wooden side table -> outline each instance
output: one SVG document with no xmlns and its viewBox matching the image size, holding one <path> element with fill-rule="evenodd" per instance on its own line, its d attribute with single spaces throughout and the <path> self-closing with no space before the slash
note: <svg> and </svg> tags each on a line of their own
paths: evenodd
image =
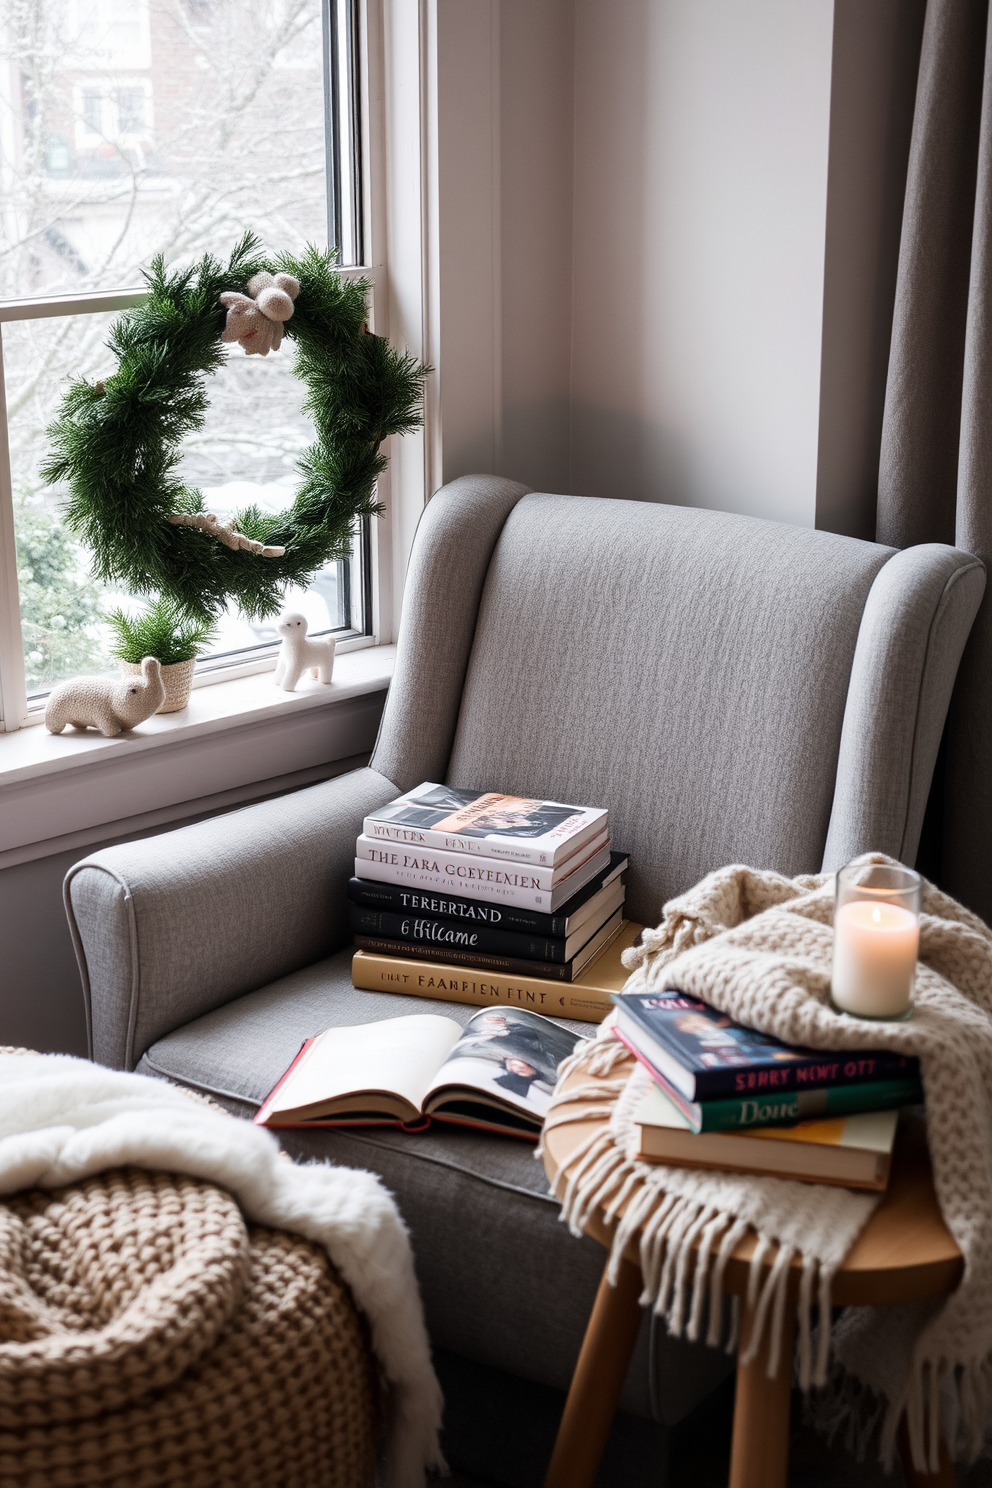
<svg viewBox="0 0 992 1488">
<path fill-rule="evenodd" d="M 933 1185 L 929 1157 L 921 1134 L 900 1131 L 888 1191 L 833 1281 L 833 1300 L 837 1305 L 899 1303 L 945 1294 L 956 1288 L 963 1271 L 963 1258 L 942 1220 Z M 574 1374 L 544 1488 L 591 1488 L 613 1419 L 640 1325 L 641 1277 L 637 1244 L 632 1242 L 625 1255 L 616 1288 L 601 1280 Z M 729 1488 L 786 1488 L 792 1349 L 795 1335 L 800 1263 L 794 1259 L 780 1356 L 783 1362 L 775 1379 L 767 1378 L 770 1327 L 761 1350 L 751 1364 L 738 1363 Z M 546 1133 L 544 1162 L 551 1183 L 559 1189 L 558 1173 L 565 1160 L 596 1128 L 596 1123 L 580 1119 L 588 1103 L 575 1103 L 575 1122 L 568 1122 L 569 1106 L 556 1108 L 555 1117 L 563 1123 Z M 904 1432 L 899 1435 L 907 1488 L 954 1488 L 954 1468 L 942 1444 L 938 1473 L 922 1475 L 912 1467 Z M 749 1262 L 757 1241 L 748 1236 L 733 1252 L 724 1275 L 725 1291 L 742 1296 L 746 1295 Z M 586 1224 L 587 1233 L 608 1248 L 613 1230 L 598 1210 Z M 741 1329 L 741 1346 L 746 1345 L 752 1319 L 745 1306 Z M 571 1084 L 588 1086 L 596 1080 L 584 1073 L 571 1076 Z"/>
</svg>

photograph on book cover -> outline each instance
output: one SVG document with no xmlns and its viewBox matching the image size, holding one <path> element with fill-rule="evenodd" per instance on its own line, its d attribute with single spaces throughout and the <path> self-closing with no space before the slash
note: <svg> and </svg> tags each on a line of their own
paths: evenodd
<svg viewBox="0 0 992 1488">
<path fill-rule="evenodd" d="M 400 824 L 435 829 L 464 836 L 484 837 L 489 834 L 535 838 L 548 834 L 571 819 L 583 817 L 583 808 L 490 792 L 482 793 L 435 786 L 409 793 L 415 800 L 404 798 L 372 814 L 375 818 Z"/>
<path fill-rule="evenodd" d="M 728 1017 L 713 1010 L 701 1012 L 691 1009 L 674 1016 L 673 1027 L 682 1037 L 687 1049 L 698 1057 L 705 1067 L 749 1066 L 756 1058 L 786 1063 L 806 1058 L 809 1051 L 801 1048 L 771 1047 L 766 1036 L 735 1023 Z M 670 993 L 667 999 L 644 1000 L 646 1006 L 670 1007 L 672 998 Z"/>
<path fill-rule="evenodd" d="M 542 1120 L 546 1113 L 555 1084 L 558 1065 L 573 1053 L 578 1039 L 568 1029 L 551 1026 L 547 1020 L 524 1009 L 508 1008 L 476 1015 L 448 1058 L 447 1067 L 451 1079 L 491 1089 L 494 1095 L 512 1095 Z M 438 1083 L 445 1082 L 442 1070 Z"/>
</svg>

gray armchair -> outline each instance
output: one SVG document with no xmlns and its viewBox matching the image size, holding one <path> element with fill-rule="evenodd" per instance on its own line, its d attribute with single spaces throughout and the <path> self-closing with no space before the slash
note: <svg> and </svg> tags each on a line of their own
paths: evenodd
<svg viewBox="0 0 992 1488">
<path fill-rule="evenodd" d="M 294 794 L 85 858 L 67 876 L 66 901 L 82 972 L 93 1059 L 204 1090 L 234 1111 L 250 1116 L 306 1037 L 326 1027 L 436 1009 L 466 1019 L 474 1010 L 352 989 L 345 885 L 363 815 L 426 778 L 608 806 L 615 844 L 631 853 L 627 906 L 632 919 L 656 923 L 663 902 L 718 865 L 738 860 L 792 874 L 832 868 L 873 847 L 912 863 L 957 664 L 986 583 L 982 564 L 954 548 L 931 544 L 906 551 L 713 511 L 532 493 L 505 479 L 470 477 L 442 489 L 424 511 L 411 560 L 395 672 L 371 766 Z M 289 1152 L 377 1170 L 398 1198 L 411 1229 L 427 1314 L 451 1402 L 452 1451 L 463 1467 L 507 1483 L 534 1481 L 518 1405 L 526 1402 L 535 1462 L 552 1441 L 555 1403 L 570 1377 L 604 1259 L 595 1245 L 567 1235 L 527 1145 L 453 1129 L 412 1137 L 390 1130 L 284 1133 Z M 664 1433 L 712 1387 L 727 1366 L 721 1355 L 671 1340 L 645 1323 L 614 1439 L 624 1481 L 634 1485 Z"/>
</svg>

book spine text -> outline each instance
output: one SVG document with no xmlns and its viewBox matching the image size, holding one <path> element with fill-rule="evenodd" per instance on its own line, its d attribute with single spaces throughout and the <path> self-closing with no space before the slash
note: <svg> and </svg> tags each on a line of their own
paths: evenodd
<svg viewBox="0 0 992 1488">
<path fill-rule="evenodd" d="M 879 1051 L 824 1052 L 820 1054 L 804 1054 L 774 1063 L 730 1064 L 700 1068 L 676 1037 L 672 1037 L 663 1023 L 641 1018 L 636 1001 L 622 1003 L 637 1023 L 679 1064 L 695 1076 L 695 1100 L 700 1102 L 729 1097 L 764 1097 L 790 1092 L 892 1079 L 907 1078 L 917 1073 L 916 1062 L 901 1055 Z"/>
<path fill-rule="evenodd" d="M 522 839 L 502 840 L 496 837 L 475 837 L 382 821 L 369 817 L 363 822 L 363 835 L 386 845 L 399 846 L 414 852 L 422 850 L 459 853 L 527 865 L 554 866 L 578 852 L 585 841 L 595 835 L 595 825 L 575 834 L 571 839 L 549 846 L 545 840 L 542 846 Z"/>
<path fill-rule="evenodd" d="M 527 889 L 503 883 L 486 883 L 448 877 L 445 873 L 384 861 L 388 854 L 381 854 L 382 861 L 359 857 L 355 861 L 356 876 L 430 890 L 437 890 L 509 905 L 530 908 L 550 913 L 552 897 L 552 889 Z"/>
<path fill-rule="evenodd" d="M 355 944 L 364 951 L 380 954 L 426 960 L 446 965 L 463 967 L 483 971 L 493 971 L 522 976 L 535 976 L 543 979 L 565 981 L 571 981 L 572 963 L 547 963 L 528 958 L 513 958 L 490 953 L 453 950 L 447 950 L 442 946 L 426 945 L 359 933 L 355 935 Z"/>
<path fill-rule="evenodd" d="M 380 866 L 431 874 L 469 889 L 490 890 L 504 887 L 529 892 L 536 890 L 550 890 L 563 875 L 550 865 L 525 865 L 508 862 L 498 862 L 490 857 L 428 848 L 405 847 L 399 844 L 380 842 L 363 836 L 357 838 L 356 857 Z"/>
<path fill-rule="evenodd" d="M 399 915 L 421 914 L 457 920 L 461 923 L 478 924 L 524 934 L 564 939 L 567 929 L 565 916 L 533 912 L 504 904 L 494 905 L 446 894 L 412 890 L 404 886 L 355 877 L 349 880 L 348 893 L 353 904 Z"/>
<path fill-rule="evenodd" d="M 834 1086 L 755 1098 L 705 1101 L 698 1104 L 699 1122 L 690 1117 L 694 1128 L 703 1132 L 742 1129 L 759 1126 L 787 1125 L 799 1121 L 843 1116 L 919 1103 L 924 1099 L 919 1079 L 912 1077 L 906 1080 L 872 1081 L 858 1084 Z M 672 1099 L 672 1087 L 665 1084 L 665 1091 Z"/>
<path fill-rule="evenodd" d="M 599 1023 L 612 1006 L 609 994 L 580 984 L 573 987 L 539 978 L 517 977 L 499 973 L 469 973 L 438 964 L 426 964 L 360 951 L 352 958 L 352 985 L 361 990 L 384 991 L 472 1005 L 500 1005 L 525 1007 L 547 1015 Z"/>
<path fill-rule="evenodd" d="M 457 921 L 416 914 L 399 914 L 362 908 L 352 904 L 350 917 L 352 930 L 357 934 L 383 936 L 451 952 L 468 952 L 510 957 L 532 961 L 561 963 L 565 962 L 565 940 L 528 936 L 465 921 Z"/>
<path fill-rule="evenodd" d="M 706 1101 L 720 1097 L 766 1097 L 787 1092 L 803 1092 L 822 1087 L 854 1085 L 901 1076 L 906 1073 L 905 1061 L 852 1053 L 844 1056 L 835 1055 L 794 1062 L 783 1067 L 711 1069 L 696 1074 L 697 1100 Z"/>
</svg>

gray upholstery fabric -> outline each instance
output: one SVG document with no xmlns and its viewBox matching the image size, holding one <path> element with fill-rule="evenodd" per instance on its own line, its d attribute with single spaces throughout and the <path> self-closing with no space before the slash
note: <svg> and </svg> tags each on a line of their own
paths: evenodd
<svg viewBox="0 0 992 1488">
<path fill-rule="evenodd" d="M 667 506 L 543 495 L 524 496 L 507 519 L 490 565 L 447 779 L 457 785 L 497 784 L 503 790 L 608 806 L 615 844 L 632 854 L 627 900 L 632 918 L 655 923 L 663 902 L 721 864 L 738 861 L 791 873 L 819 870 L 831 809 L 847 686 L 865 600 L 891 550 L 837 536 L 720 513 Z"/>
<path fill-rule="evenodd" d="M 363 814 L 425 778 L 608 805 L 616 843 L 632 854 L 628 902 L 631 917 L 654 922 L 664 900 L 727 860 L 807 872 L 850 844 L 913 848 L 950 677 L 980 589 L 981 569 L 948 548 L 903 555 L 873 544 L 709 511 L 535 494 L 509 482 L 474 477 L 454 484 L 431 501 L 415 541 L 396 668 L 372 768 L 190 828 L 94 854 L 69 874 L 66 897 L 91 1008 L 93 1056 L 202 1089 L 247 1115 L 284 1070 L 304 1037 L 325 1027 L 434 1009 L 466 1021 L 472 1009 L 352 989 L 346 952 L 322 961 L 347 940 L 345 884 Z M 551 1387 L 566 1385 L 602 1266 L 601 1251 L 567 1236 L 528 1147 L 510 1140 L 442 1129 L 420 1136 L 366 1130 L 284 1134 L 287 1151 L 373 1168 L 395 1192 L 412 1231 L 433 1340 L 455 1356 Z M 677 1421 L 729 1367 L 725 1356 L 657 1335 L 650 1338 L 661 1419 Z M 646 1333 L 625 1393 L 626 1408 L 644 1415 L 649 1405 Z"/>
<path fill-rule="evenodd" d="M 909 863 L 914 862 L 942 730 L 960 658 L 986 585 L 984 565 L 953 548 L 925 544 L 898 553 L 878 574 L 866 603 L 851 676 L 838 765 L 837 785 L 823 865 L 830 872 L 865 850 L 878 849 Z"/>
<path fill-rule="evenodd" d="M 410 558 L 401 619 L 398 654 L 371 765 L 406 791 L 425 780 L 443 780 L 460 705 L 461 693 L 481 595 L 493 548 L 508 514 L 529 488 L 518 483 L 491 476 L 465 476 L 451 483 L 432 498 L 421 517 Z"/>
<path fill-rule="evenodd" d="M 576 1242 L 561 1224 L 532 1144 L 438 1125 L 415 1137 L 388 1128 L 278 1133 L 286 1149 L 299 1159 L 325 1159 L 378 1172 L 396 1196 L 411 1232 L 431 1336 L 436 1347 L 542 1384 L 567 1388 L 603 1265 L 603 1251 L 591 1240 Z M 347 951 L 233 1001 L 154 1042 L 139 1063 L 139 1072 L 178 1081 L 210 1094 L 240 1114 L 252 1114 L 308 1036 L 327 1027 L 374 1021 L 407 1013 L 435 1012 L 465 1023 L 476 1008 L 355 990 L 350 981 L 350 955 Z M 663 1332 L 654 1341 L 659 1420 L 676 1422 L 729 1370 L 729 1360 L 714 1351 L 675 1343 Z M 624 1392 L 624 1407 L 637 1415 L 650 1415 L 647 1325 Z M 574 1031 L 589 1033 L 589 1027 L 572 1023 Z"/>
<path fill-rule="evenodd" d="M 990 8 L 986 0 L 927 0 L 903 218 L 880 461 L 877 530 L 879 540 L 905 546 L 933 541 L 952 543 L 992 562 L 992 419 L 992 129 L 992 51 L 988 44 Z M 992 601 L 986 598 L 969 637 L 948 718 L 943 818 L 937 859 L 930 868 L 944 887 L 987 920 L 992 920 Z"/>
<path fill-rule="evenodd" d="M 633 918 L 654 922 L 664 900 L 727 860 L 808 872 L 869 844 L 912 857 L 950 679 L 983 576 L 967 557 L 937 546 L 899 557 L 876 544 L 719 513 L 645 504 L 529 494 L 513 483 L 479 477 L 456 482 L 433 499 L 418 534 L 394 680 L 372 769 L 172 833 L 99 852 L 75 867 L 67 881 L 67 902 L 90 1006 L 92 1052 L 99 1059 L 130 1068 L 150 1042 L 194 1016 L 324 955 L 347 938 L 343 883 L 351 869 L 352 842 L 365 812 L 425 777 L 606 804 L 617 843 L 633 855 L 627 904 Z"/>
<path fill-rule="evenodd" d="M 105 849 L 75 864 L 66 881 L 66 903 L 83 977 L 92 1057 L 100 1062 L 130 1069 L 150 1042 L 203 1012 L 324 955 L 350 939 L 345 884 L 353 871 L 354 840 L 366 813 L 396 796 L 396 785 L 369 768 L 341 776 L 302 791 L 148 839 Z"/>
</svg>

